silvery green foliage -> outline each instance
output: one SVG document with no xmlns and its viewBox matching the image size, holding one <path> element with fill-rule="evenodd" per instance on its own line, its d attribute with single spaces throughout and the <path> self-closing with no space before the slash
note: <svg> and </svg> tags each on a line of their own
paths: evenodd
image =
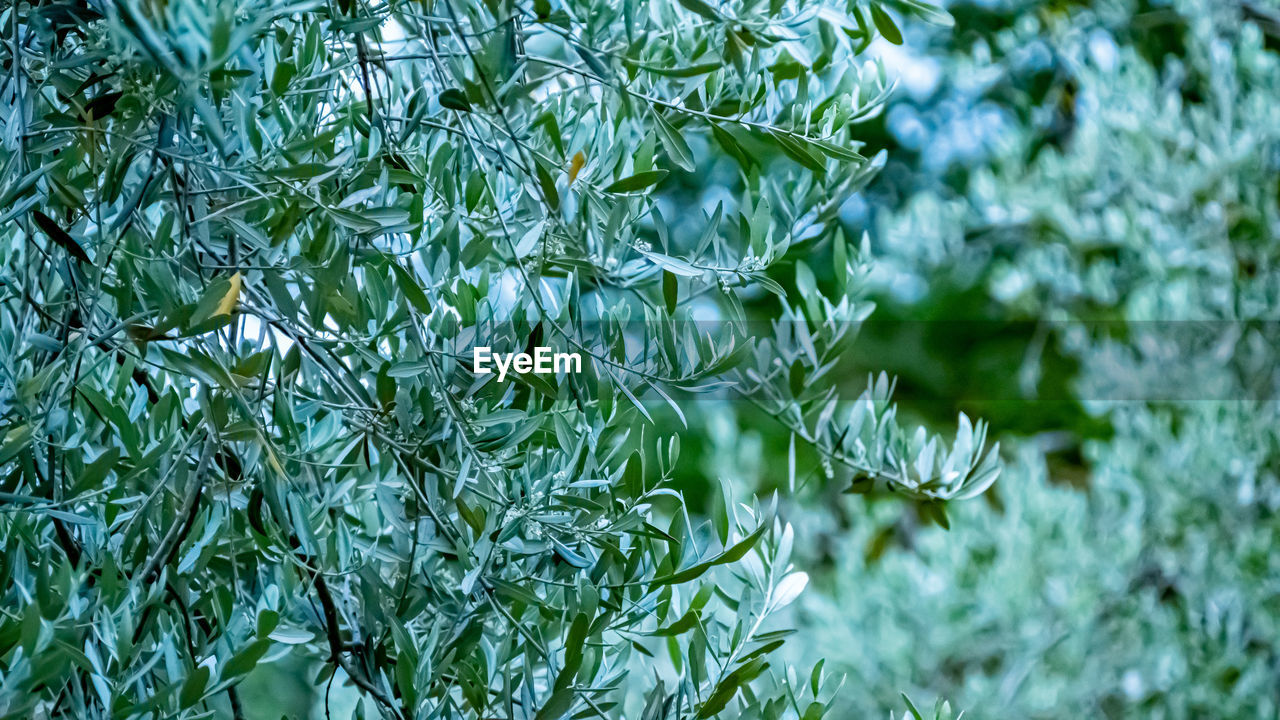
<svg viewBox="0 0 1280 720">
<path fill-rule="evenodd" d="M 1093 470 L 1088 494 L 1049 478 L 1062 472 L 1046 465 L 1042 449 L 1028 442 L 1005 473 L 1016 481 L 1001 483 L 1002 514 L 970 504 L 953 508 L 952 520 L 964 533 L 924 532 L 889 507 L 877 507 L 870 521 L 835 537 L 836 584 L 829 594 L 810 594 L 793 622 L 822 630 L 801 634 L 831 673 L 849 672 L 845 689 L 855 706 L 868 712 L 897 705 L 896 688 L 910 688 L 914 697 L 946 696 L 959 708 L 999 707 L 1019 716 L 1189 717 L 1203 715 L 1260 719 L 1275 714 L 1280 637 L 1271 589 L 1274 567 L 1271 552 L 1280 500 L 1274 406 L 1197 404 L 1179 414 L 1122 408 L 1113 416 L 1116 438 L 1090 444 L 1085 454 Z M 868 553 L 886 542 L 910 543 L 911 551 L 889 550 L 877 561 Z M 867 651 L 847 652 L 855 643 Z"/>
<path fill-rule="evenodd" d="M 876 35 L 901 40 L 893 16 L 877 3 L 679 2 L 239 2 L 67 1 L 4 8 L 0 290 L 0 538 L 0 716 L 54 718 L 247 717 L 240 683 L 278 663 L 304 668 L 324 698 L 361 699 L 356 714 L 393 718 L 822 717 L 835 701 L 822 673 L 802 687 L 770 680 L 783 632 L 769 619 L 798 598 L 808 578 L 789 561 L 794 531 L 760 498 L 728 501 L 709 522 L 681 496 L 680 438 L 706 431 L 705 411 L 738 396 L 786 406 L 785 428 L 900 490 L 938 500 L 977 493 L 993 478 L 980 426 L 965 426 L 954 449 L 896 426 L 883 380 L 859 403 L 832 404 L 826 367 L 865 312 L 857 297 L 860 256 L 834 227 L 837 205 L 884 162 L 863 158 L 854 122 L 877 114 L 890 87 L 885 69 L 861 56 Z M 472 347 L 483 344 L 507 351 L 545 344 L 586 356 L 583 373 L 496 379 L 471 373 Z M 816 288 L 800 258 L 828 265 L 835 287 Z M 937 20 L 942 14 L 906 0 L 889 6 Z"/>
<path fill-rule="evenodd" d="M 1049 128 L 1025 127 L 968 172 L 962 194 L 920 192 L 882 230 L 904 272 L 950 264 L 956 277 L 976 277 L 991 297 L 1019 314 L 1053 320 L 1123 316 L 1131 320 L 1250 318 L 1264 316 L 1278 298 L 1265 239 L 1276 233 L 1275 187 L 1280 129 L 1258 119 L 1273 112 L 1280 89 L 1280 59 L 1264 47 L 1263 25 L 1241 21 L 1242 5 L 1183 1 L 1145 17 L 1186 49 L 1153 62 L 1139 40 L 1156 40 L 1131 27 L 1140 15 L 1135 3 L 1111 2 L 1095 8 L 1025 13 L 1013 26 L 980 43 L 982 60 L 962 56 L 955 63 L 956 83 L 966 74 L 986 81 L 966 90 L 990 98 L 1028 75 L 1016 73 L 1028 54 L 1040 57 L 1059 78 L 1037 107 L 1020 107 L 1021 97 L 1004 111 L 1036 118 L 1065 112 L 1057 145 L 1044 145 Z M 994 53 L 1001 62 L 993 68 L 988 60 Z"/>
<path fill-rule="evenodd" d="M 958 706 L 1021 717 L 1270 718 L 1277 712 L 1280 636 L 1274 597 L 1274 542 L 1280 498 L 1273 325 L 1277 288 L 1279 128 L 1271 120 L 1280 104 L 1279 26 L 1274 2 L 1006 3 L 980 16 L 986 29 L 971 29 L 957 9 L 959 47 L 939 39 L 944 56 L 941 94 L 998 116 L 1011 128 L 967 165 L 958 161 L 943 187 L 922 163 L 918 186 L 878 230 L 882 278 L 923 288 L 915 307 L 930 307 L 930 288 L 945 283 L 978 289 L 998 319 L 1038 319 L 1057 349 L 1080 364 L 1072 384 L 1078 399 L 1107 429 L 1100 438 L 1082 441 L 1083 427 L 1059 426 L 1005 444 L 1017 455 L 987 509 L 969 504 L 951 517 L 967 531 L 950 535 L 922 529 L 916 517 L 891 506 L 872 507 L 873 523 L 853 522 L 853 537 L 816 512 L 811 528 L 828 542 L 833 571 L 813 578 L 830 593 L 807 595 L 795 620 L 821 649 L 829 672 L 849 671 L 848 686 L 879 697 L 856 708 L 872 714 L 897 706 L 900 687 L 921 698 L 942 694 Z M 1031 353 L 1023 393 L 1033 399 L 1041 376 Z M 1029 92 L 1027 64 L 1044 70 L 1039 94 Z"/>
</svg>

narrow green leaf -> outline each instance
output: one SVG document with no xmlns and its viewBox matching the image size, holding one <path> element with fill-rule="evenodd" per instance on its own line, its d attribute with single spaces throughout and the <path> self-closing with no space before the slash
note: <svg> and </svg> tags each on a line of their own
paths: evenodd
<svg viewBox="0 0 1280 720">
<path fill-rule="evenodd" d="M 906 704 L 910 712 L 915 720 L 924 720 L 922 715 L 908 696 L 904 692 L 900 692 L 900 695 Z"/>
<path fill-rule="evenodd" d="M 573 689 L 565 688 L 554 692 L 544 705 L 536 713 L 535 720 L 557 720 L 566 714 L 572 706 L 574 695 Z"/>
<path fill-rule="evenodd" d="M 668 270 L 663 269 L 663 296 L 666 309 L 669 315 L 674 315 L 676 311 L 678 303 L 678 283 L 676 275 Z"/>
<path fill-rule="evenodd" d="M 637 191 L 655 185 L 668 175 L 667 171 L 661 170 L 652 170 L 639 173 L 619 180 L 606 187 L 604 191 L 610 193 L 623 193 Z"/>
<path fill-rule="evenodd" d="M 283 96 L 288 89 L 290 83 L 298 70 L 292 62 L 282 62 L 277 64 L 272 75 L 270 85 L 270 89 L 273 95 L 277 97 Z"/>
<path fill-rule="evenodd" d="M 270 609 L 264 609 L 259 612 L 256 625 L 256 637 L 261 638 L 265 638 L 273 632 L 279 621 L 279 613 Z"/>
<path fill-rule="evenodd" d="M 78 261 L 87 264 L 91 263 L 89 256 L 78 242 L 51 218 L 38 210 L 32 210 L 32 217 L 41 230 L 55 243 L 60 246 Z"/>
<path fill-rule="evenodd" d="M 571 686 L 573 678 L 581 666 L 590 623 L 590 618 L 584 613 L 580 612 L 575 617 L 566 636 L 564 645 L 565 651 L 564 664 L 555 682 L 555 689 L 560 690 Z"/>
<path fill-rule="evenodd" d="M 96 120 L 109 117 L 114 111 L 118 102 L 124 95 L 120 92 L 105 92 L 100 94 L 85 105 L 85 114 Z"/>
<path fill-rule="evenodd" d="M 179 707 L 185 709 L 194 706 L 202 698 L 210 676 L 210 671 L 208 667 L 203 665 L 195 668 L 186 678 L 179 695 Z"/>
<path fill-rule="evenodd" d="M 425 293 L 410 273 L 396 262 L 392 262 L 391 267 L 401 289 L 412 306 L 421 313 L 428 314 L 431 309 L 429 301 Z"/>
<path fill-rule="evenodd" d="M 701 0 L 677 0 L 681 5 L 687 9 L 709 20 L 717 20 L 720 16 L 711 6 Z"/>
<path fill-rule="evenodd" d="M 676 636 L 684 633 L 696 626 L 699 617 L 696 612 L 691 610 L 684 614 L 680 619 L 668 626 L 654 631 L 651 635 L 655 636 L 666 637 Z"/>
<path fill-rule="evenodd" d="M 535 171 L 538 182 L 541 188 L 546 201 L 552 211 L 558 211 L 560 204 L 560 200 L 554 179 L 546 168 L 540 163 L 535 163 Z"/>
<path fill-rule="evenodd" d="M 657 578 L 651 582 L 653 586 L 681 584 L 697 578 L 714 566 L 734 562 L 742 558 L 753 546 L 766 529 L 767 525 L 763 524 L 748 536 L 719 555 L 677 572 Z"/>
<path fill-rule="evenodd" d="M 102 453 L 91 463 L 84 467 L 73 491 L 74 496 L 86 491 L 96 489 L 119 460 L 121 454 L 119 448 L 113 446 Z"/>
<path fill-rule="evenodd" d="M 654 116 L 658 130 L 658 136 L 672 161 L 681 168 L 689 172 L 696 171 L 696 166 L 692 151 L 678 130 L 659 114 L 655 111 Z"/>
<path fill-rule="evenodd" d="M 258 638 L 225 663 L 221 671 L 221 678 L 225 679 L 237 677 L 248 673 L 255 667 L 271 646 L 271 641 L 266 638 Z"/>
<path fill-rule="evenodd" d="M 441 106 L 452 110 L 464 112 L 469 112 L 473 109 L 466 96 L 461 90 L 454 88 L 449 88 L 439 94 L 438 99 Z"/>
<path fill-rule="evenodd" d="M 800 164 L 818 174 L 825 173 L 825 163 L 807 149 L 806 144 L 810 141 L 778 131 L 770 131 L 771 135 L 780 149 L 791 158 Z"/>
<path fill-rule="evenodd" d="M 724 151 L 734 158 L 742 169 L 747 170 L 759 163 L 744 150 L 732 131 L 713 122 L 711 126 L 713 136 Z"/>
<path fill-rule="evenodd" d="M 838 160 L 852 162 L 863 162 L 867 159 L 860 153 L 828 140 L 818 139 L 810 139 L 809 143 L 831 158 Z"/>
<path fill-rule="evenodd" d="M 726 66 L 722 61 L 702 63 L 671 68 L 647 64 L 632 60 L 624 60 L 627 66 L 639 69 L 665 77 L 685 78 L 708 74 Z"/>
<path fill-rule="evenodd" d="M 871 11 L 872 19 L 876 27 L 883 37 L 889 42 L 896 45 L 903 45 L 903 38 L 901 32 L 890 15 L 877 3 L 871 4 Z"/>
<path fill-rule="evenodd" d="M 814 697 L 818 696 L 821 687 L 822 673 L 825 663 L 825 659 L 819 659 L 815 664 L 810 675 L 810 690 Z"/>
<path fill-rule="evenodd" d="M 805 387 L 806 375 L 806 371 L 801 358 L 797 358 L 791 365 L 789 373 L 789 387 L 793 397 L 798 397 L 803 391 Z"/>
<path fill-rule="evenodd" d="M 4 463 L 9 461 L 30 444 L 33 436 L 33 431 L 30 424 L 23 424 L 13 428 L 5 437 L 3 446 L 0 446 L 0 463 Z"/>
</svg>

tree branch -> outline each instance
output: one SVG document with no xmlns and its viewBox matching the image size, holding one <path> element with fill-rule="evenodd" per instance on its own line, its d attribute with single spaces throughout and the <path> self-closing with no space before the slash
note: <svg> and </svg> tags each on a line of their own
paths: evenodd
<svg viewBox="0 0 1280 720">
<path fill-rule="evenodd" d="M 196 473 L 189 486 L 183 502 L 183 512 L 181 521 L 172 525 L 161 541 L 156 551 L 148 561 L 139 577 L 145 582 L 152 580 L 171 560 L 176 551 L 189 533 L 194 523 L 199 506 L 198 501 L 204 485 L 204 475 L 211 457 L 214 444 L 212 438 L 207 438 Z"/>
</svg>

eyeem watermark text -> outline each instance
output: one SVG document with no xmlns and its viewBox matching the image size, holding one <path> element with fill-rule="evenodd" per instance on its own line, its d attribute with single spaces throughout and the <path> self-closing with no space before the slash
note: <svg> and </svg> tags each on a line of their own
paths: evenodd
<svg viewBox="0 0 1280 720">
<path fill-rule="evenodd" d="M 561 372 L 580 373 L 582 364 L 579 353 L 567 353 L 553 352 L 552 348 L 539 346 L 534 348 L 533 354 L 525 353 L 493 353 L 489 347 L 473 347 L 473 372 L 478 375 L 488 374 L 494 371 L 491 367 L 496 367 L 499 382 L 504 382 L 509 370 L 521 374 L 555 374 Z"/>
</svg>

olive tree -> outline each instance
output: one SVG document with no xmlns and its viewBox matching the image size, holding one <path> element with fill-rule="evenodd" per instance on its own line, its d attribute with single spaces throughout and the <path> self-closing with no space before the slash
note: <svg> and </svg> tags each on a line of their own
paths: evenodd
<svg viewBox="0 0 1280 720">
<path fill-rule="evenodd" d="M 893 83 L 884 67 L 860 57 L 877 36 L 900 42 L 898 20 L 947 16 L 913 0 L 895 2 L 338 0 L 334 2 L 71 1 L 9 4 L 2 17 L 0 297 L 0 580 L 0 714 L 11 718 L 256 717 L 236 688 L 254 669 L 293 658 L 312 662 L 327 705 L 335 683 L 363 699 L 357 711 L 391 718 L 822 717 L 834 699 L 820 666 L 801 684 L 769 669 L 786 632 L 768 619 L 802 592 L 807 576 L 789 562 L 793 533 L 771 498 L 742 496 L 730 486 L 710 509 L 685 505 L 680 438 L 703 431 L 702 407 L 736 400 L 759 404 L 801 445 L 868 489 L 895 491 L 933 508 L 983 491 L 999 472 L 982 424 L 965 421 L 954 443 L 899 428 L 884 378 L 850 401 L 830 369 L 870 306 L 858 297 L 867 254 L 839 232 L 836 210 L 883 162 L 863 156 L 856 123 L 879 112 Z M 473 366 L 476 346 L 504 353 L 547 347 L 582 359 L 581 372 L 482 374 Z"/>
</svg>

